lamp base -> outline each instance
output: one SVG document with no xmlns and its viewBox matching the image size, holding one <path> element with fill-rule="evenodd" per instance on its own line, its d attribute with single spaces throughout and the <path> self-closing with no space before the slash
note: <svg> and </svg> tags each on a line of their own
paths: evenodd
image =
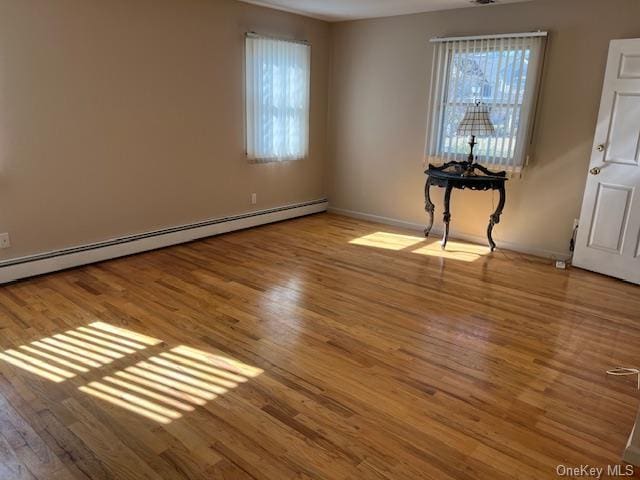
<svg viewBox="0 0 640 480">
<path fill-rule="evenodd" d="M 475 166 L 474 163 L 470 162 L 465 162 L 466 166 L 463 171 L 462 170 L 461 176 L 465 177 L 478 176 L 475 171 L 476 164 Z"/>
<path fill-rule="evenodd" d="M 466 163 L 467 165 L 465 169 L 461 174 L 465 177 L 476 176 L 474 163 L 475 161 L 475 157 L 473 153 L 475 145 L 477 144 L 475 135 L 471 135 L 471 138 L 469 142 L 470 148 L 470 152 Z"/>
</svg>

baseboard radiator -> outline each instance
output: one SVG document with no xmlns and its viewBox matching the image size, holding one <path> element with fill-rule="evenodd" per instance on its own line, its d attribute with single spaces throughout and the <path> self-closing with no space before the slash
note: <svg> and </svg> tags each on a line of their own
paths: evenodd
<svg viewBox="0 0 640 480">
<path fill-rule="evenodd" d="M 117 238 L 95 243 L 68 248 L 8 260 L 0 261 L 0 285 L 25 278 L 124 256 L 165 247 L 225 233 L 312 214 L 326 211 L 328 207 L 326 198 L 312 201 L 225 217 Z"/>
</svg>

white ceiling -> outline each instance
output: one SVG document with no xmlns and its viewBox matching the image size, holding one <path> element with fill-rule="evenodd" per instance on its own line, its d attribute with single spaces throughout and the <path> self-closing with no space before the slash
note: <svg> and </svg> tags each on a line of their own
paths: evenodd
<svg viewBox="0 0 640 480">
<path fill-rule="evenodd" d="M 245 2 L 300 14 L 329 21 L 339 21 L 390 16 L 469 7 L 484 8 L 490 8 L 491 5 L 481 7 L 475 4 L 470 0 L 240 0 Z M 497 0 L 494 5 L 530 1 L 532 0 Z"/>
</svg>

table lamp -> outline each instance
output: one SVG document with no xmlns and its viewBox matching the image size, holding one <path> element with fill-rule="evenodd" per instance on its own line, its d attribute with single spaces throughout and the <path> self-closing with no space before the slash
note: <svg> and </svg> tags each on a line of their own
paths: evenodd
<svg viewBox="0 0 640 480">
<path fill-rule="evenodd" d="M 467 162 L 467 167 L 463 175 L 469 176 L 474 174 L 474 165 L 475 158 L 473 153 L 476 143 L 476 137 L 485 137 L 493 135 L 496 132 L 489 116 L 489 109 L 486 105 L 482 105 L 479 101 L 467 107 L 465 114 L 457 129 L 457 135 L 462 136 L 471 136 L 469 143 L 470 147 L 470 151 Z"/>
</svg>

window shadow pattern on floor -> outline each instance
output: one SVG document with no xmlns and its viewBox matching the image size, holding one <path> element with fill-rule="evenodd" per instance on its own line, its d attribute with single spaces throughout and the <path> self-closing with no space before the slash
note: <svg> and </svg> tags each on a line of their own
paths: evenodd
<svg viewBox="0 0 640 480">
<path fill-rule="evenodd" d="M 0 352 L 0 361 L 55 383 L 73 381 L 81 392 L 159 423 L 166 424 L 207 403 L 261 374 L 262 370 L 221 354 L 209 352 L 186 345 L 169 346 L 162 340 L 103 322 L 94 322 L 87 325 L 49 336 L 18 347 Z"/>
</svg>

